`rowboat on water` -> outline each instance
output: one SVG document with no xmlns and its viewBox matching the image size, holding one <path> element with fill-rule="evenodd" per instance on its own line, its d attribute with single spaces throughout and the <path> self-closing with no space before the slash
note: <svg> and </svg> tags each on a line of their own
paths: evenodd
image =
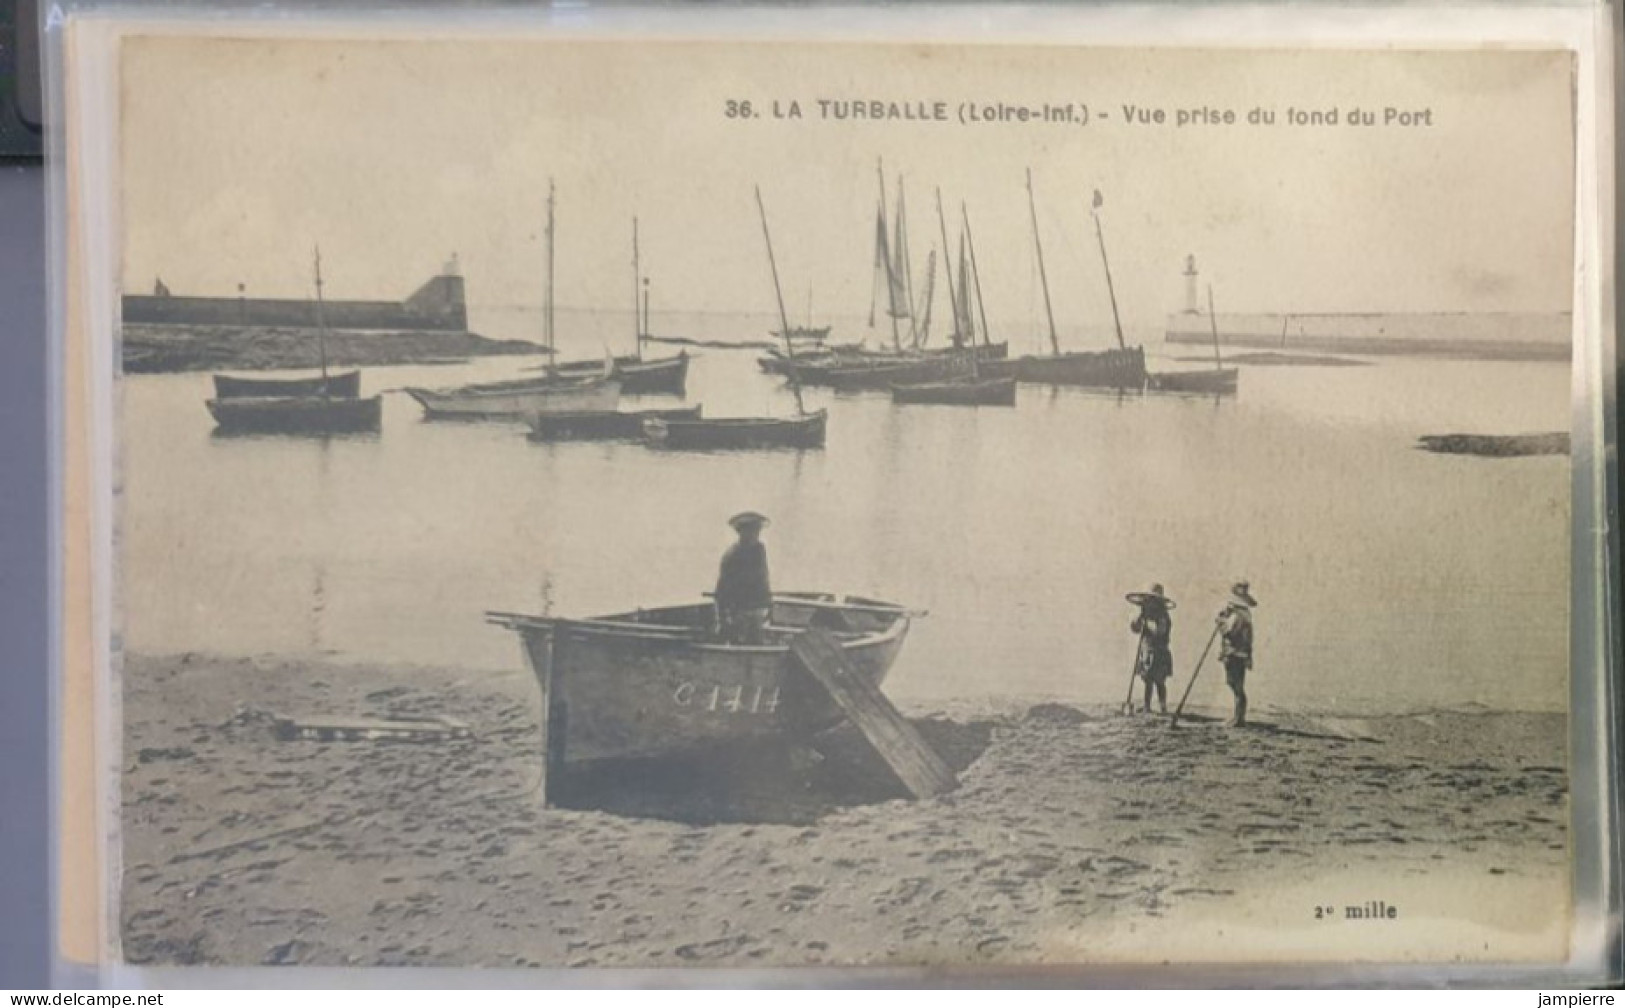
<svg viewBox="0 0 1625 1008">
<path fill-rule="evenodd" d="M 644 435 L 644 425 L 646 421 L 700 420 L 702 411 L 700 406 L 676 409 L 602 412 L 534 414 L 527 417 L 531 439 L 539 441 L 641 439 Z"/>
<path fill-rule="evenodd" d="M 1195 394 L 1232 394 L 1237 391 L 1239 371 L 1236 367 L 1216 369 L 1167 372 L 1151 372 L 1147 374 L 1146 387 L 1152 391 Z"/>
<path fill-rule="evenodd" d="M 438 390 L 410 387 L 405 390 L 423 409 L 427 419 L 522 419 L 532 414 L 610 412 L 618 407 L 621 389 L 620 383 L 612 379 L 597 378 L 570 382 L 544 379 L 525 382 L 497 383 Z"/>
<path fill-rule="evenodd" d="M 898 384 L 891 387 L 893 402 L 899 404 L 968 405 L 1014 406 L 1016 396 L 1016 381 L 1012 378 L 965 378 L 954 380 L 913 384 Z"/>
<path fill-rule="evenodd" d="M 275 396 L 220 398 L 208 400 L 206 406 L 221 431 L 234 433 L 249 432 L 274 433 L 347 433 L 379 430 L 381 415 L 381 396 L 366 398 L 340 398 L 315 396 Z"/>
<path fill-rule="evenodd" d="M 854 670 L 881 686 L 905 641 L 914 614 L 899 605 L 869 599 L 814 592 L 775 593 L 764 645 L 737 645 L 719 642 L 713 634 L 714 608 L 709 602 L 635 611 L 579 620 L 496 612 L 486 613 L 487 621 L 518 632 L 527 664 L 541 688 L 547 773 L 598 761 L 664 757 L 750 740 L 805 739 L 839 724 L 844 716 L 834 702 L 800 671 L 790 652 L 790 641 L 810 627 L 832 633 Z"/>
<path fill-rule="evenodd" d="M 359 394 L 361 371 L 353 370 L 334 374 L 295 378 L 241 377 L 219 374 L 212 376 L 216 399 L 276 396 L 327 396 L 335 398 L 356 398 Z"/>
<path fill-rule="evenodd" d="M 651 446 L 676 450 L 742 450 L 784 448 L 822 448 L 826 441 L 827 409 L 792 417 L 766 418 L 649 419 L 643 422 L 644 437 Z"/>
</svg>

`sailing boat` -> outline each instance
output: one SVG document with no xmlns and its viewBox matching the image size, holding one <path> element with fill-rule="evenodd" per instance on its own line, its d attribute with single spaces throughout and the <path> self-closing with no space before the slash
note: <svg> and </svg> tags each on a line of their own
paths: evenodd
<svg viewBox="0 0 1625 1008">
<path fill-rule="evenodd" d="M 648 279 L 641 274 L 639 262 L 638 223 L 634 216 L 632 245 L 634 329 L 637 350 L 635 355 L 615 357 L 611 376 L 620 381 L 622 394 L 666 394 L 680 396 L 685 394 L 689 357 L 685 349 L 672 358 L 646 359 L 643 354 L 644 343 L 648 340 Z M 589 360 L 564 363 L 548 368 L 561 377 L 586 377 L 598 374 L 602 362 Z"/>
<path fill-rule="evenodd" d="M 934 381 L 892 384 L 891 388 L 894 404 L 974 405 L 1015 405 L 1015 378 L 1007 376 L 990 376 L 983 373 L 984 362 L 977 357 L 976 322 L 980 319 L 983 345 L 987 345 L 988 327 L 967 210 L 962 203 L 962 227 L 958 268 L 959 281 L 956 289 L 951 268 L 947 271 L 950 299 L 954 312 L 954 326 L 950 340 L 958 353 L 954 358 L 969 372 Z M 938 207 L 945 248 L 947 243 L 945 223 L 942 219 L 939 192 Z M 977 312 L 972 312 L 973 300 Z"/>
<path fill-rule="evenodd" d="M 236 380 L 240 382 L 254 382 L 256 386 L 228 385 L 229 392 L 222 390 L 220 381 L 227 376 L 215 376 L 217 397 L 205 402 L 220 431 L 233 432 L 329 434 L 378 430 L 381 417 L 381 396 L 359 399 L 359 371 L 332 376 L 327 368 L 326 334 L 320 252 L 315 250 L 316 313 L 320 377 L 279 381 L 274 379 Z"/>
<path fill-rule="evenodd" d="M 608 412 L 618 407 L 622 384 L 613 376 L 615 361 L 608 359 L 595 365 L 592 374 L 564 376 L 552 372 L 539 377 L 469 385 L 445 389 L 406 388 L 407 393 L 419 403 L 428 419 L 521 419 L 534 413 L 585 412 Z M 546 236 L 548 256 L 546 299 L 544 303 L 544 331 L 546 351 L 550 357 L 556 354 L 554 321 L 555 227 L 555 189 L 550 179 Z"/>
<path fill-rule="evenodd" d="M 1101 198 L 1097 190 L 1093 210 L 1113 311 L 1118 348 L 1092 352 L 1084 351 L 1062 352 L 1059 346 L 1043 256 L 1030 167 L 1027 171 L 1027 188 L 1038 269 L 1044 296 L 1051 352 L 1050 356 L 1024 356 L 1016 359 L 990 363 L 989 372 L 1000 376 L 1013 377 L 1022 382 L 1125 389 L 1142 389 L 1146 380 L 1143 347 L 1128 348 L 1123 337 L 1098 217 Z"/>
<path fill-rule="evenodd" d="M 1192 370 L 1169 372 L 1152 372 L 1147 375 L 1147 387 L 1155 391 L 1208 394 L 1235 394 L 1239 379 L 1239 368 L 1225 368 L 1222 360 L 1211 286 L 1207 290 L 1210 321 L 1213 339 L 1214 365 L 1212 370 Z"/>
<path fill-rule="evenodd" d="M 809 414 L 805 409 L 795 364 L 797 351 L 786 312 L 763 201 L 758 187 L 755 192 L 782 326 L 780 333 L 785 343 L 785 352 L 791 363 L 790 377 L 797 404 L 797 416 L 789 418 L 648 419 L 644 425 L 645 437 L 651 445 L 670 449 L 697 450 L 787 448 L 820 448 L 824 447 L 827 424 L 827 410 L 821 409 Z"/>
</svg>

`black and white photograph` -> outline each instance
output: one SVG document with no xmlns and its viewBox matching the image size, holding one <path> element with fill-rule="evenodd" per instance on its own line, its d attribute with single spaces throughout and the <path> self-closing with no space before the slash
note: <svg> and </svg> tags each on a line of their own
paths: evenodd
<svg viewBox="0 0 1625 1008">
<path fill-rule="evenodd" d="M 1571 950 L 1571 435 L 1575 410 L 1576 57 L 1564 48 L 1291 48 L 665 38 L 261 32 L 216 27 L 126 36 L 117 50 L 116 257 L 113 345 L 110 657 L 117 779 L 109 941 L 134 966 L 717 967 L 1562 962 Z"/>
</svg>

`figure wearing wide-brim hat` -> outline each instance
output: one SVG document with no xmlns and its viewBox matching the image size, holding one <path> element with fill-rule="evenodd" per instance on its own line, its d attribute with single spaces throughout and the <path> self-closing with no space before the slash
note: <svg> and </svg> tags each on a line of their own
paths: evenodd
<svg viewBox="0 0 1625 1008">
<path fill-rule="evenodd" d="M 754 511 L 745 511 L 728 518 L 728 524 L 738 532 L 749 527 L 762 528 L 771 522 L 766 516 Z"/>
<path fill-rule="evenodd" d="M 772 607 L 772 595 L 765 547 L 759 537 L 761 529 L 769 523 L 767 517 L 753 511 L 745 511 L 731 517 L 727 522 L 739 535 L 738 541 L 731 545 L 722 558 L 714 599 L 719 635 L 728 642 L 753 645 L 763 643 Z"/>
<path fill-rule="evenodd" d="M 1252 609 L 1260 605 L 1251 593 L 1249 583 L 1243 579 L 1232 584 L 1230 597 L 1217 619 L 1220 642 L 1220 660 L 1226 671 L 1226 681 L 1234 696 L 1234 713 L 1230 725 L 1238 727 L 1245 725 L 1248 701 L 1245 690 L 1246 673 L 1252 668 L 1254 632 Z"/>
<path fill-rule="evenodd" d="M 1140 636 L 1136 672 L 1144 682 L 1144 701 L 1142 710 L 1149 712 L 1153 691 L 1157 696 L 1161 710 L 1166 713 L 1166 684 L 1172 673 L 1171 640 L 1171 617 L 1168 612 L 1175 607 L 1175 603 L 1167 597 L 1162 584 L 1153 584 L 1148 592 L 1132 592 L 1125 596 L 1128 601 L 1140 607 L 1140 613 L 1131 621 L 1130 630 Z"/>
</svg>

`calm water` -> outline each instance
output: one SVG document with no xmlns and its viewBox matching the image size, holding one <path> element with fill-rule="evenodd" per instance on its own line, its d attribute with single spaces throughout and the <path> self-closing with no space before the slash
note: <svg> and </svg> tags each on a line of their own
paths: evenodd
<svg viewBox="0 0 1625 1008">
<path fill-rule="evenodd" d="M 1182 687 L 1231 580 L 1248 578 L 1258 599 L 1257 702 L 1323 710 L 1394 710 L 1474 701 L 1504 708 L 1566 709 L 1568 565 L 1568 459 L 1489 460 L 1430 455 L 1411 448 L 1417 434 L 1565 429 L 1570 385 L 1566 366 L 1385 359 L 1368 368 L 1243 368 L 1240 395 L 1226 402 L 1021 387 L 1017 409 L 894 407 L 886 396 L 807 392 L 808 407 L 832 410 L 825 451 L 678 455 L 623 444 L 530 444 L 521 425 L 426 423 L 407 396 L 386 394 L 381 436 L 324 440 L 212 436 L 208 374 L 132 377 L 124 383 L 122 559 L 125 643 L 136 651 L 306 654 L 500 671 L 520 664 L 515 640 L 481 621 L 486 608 L 592 615 L 694 598 L 712 586 L 731 514 L 749 507 L 774 518 L 766 536 L 776 586 L 865 593 L 925 609 L 887 687 L 901 698 L 1047 694 L 1102 702 L 1122 699 L 1135 643 L 1123 594 L 1161 580 L 1174 598 L 1176 687 Z M 713 416 L 791 412 L 791 394 L 756 371 L 752 352 L 701 351 L 690 371 L 690 398 Z M 364 391 L 505 376 L 534 361 L 508 357 L 446 367 L 368 368 Z M 622 346 L 626 319 L 564 318 L 579 357 Z M 763 320 L 711 316 L 668 319 L 664 331 L 727 339 L 758 338 Z M 1210 667 L 1194 698 L 1217 702 L 1224 688 Z M 1105 346 L 1100 332 L 1062 332 L 1066 346 Z"/>
</svg>

